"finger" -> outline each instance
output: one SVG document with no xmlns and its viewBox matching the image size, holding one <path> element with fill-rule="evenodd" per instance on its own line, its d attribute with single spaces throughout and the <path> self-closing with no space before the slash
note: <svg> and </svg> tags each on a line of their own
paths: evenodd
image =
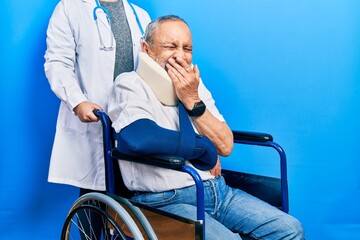
<svg viewBox="0 0 360 240">
<path fill-rule="evenodd" d="M 171 67 L 167 69 L 167 73 L 168 72 L 170 78 L 172 79 L 175 89 L 181 89 L 187 82 L 184 76 L 175 69 L 176 68 Z"/>
<path fill-rule="evenodd" d="M 187 74 L 191 72 L 192 69 L 191 68 L 184 60 L 180 59 L 181 62 L 178 61 L 179 58 L 175 59 L 177 60 L 171 58 L 168 62 L 174 69 L 175 70 L 183 77 L 187 76 Z"/>
<path fill-rule="evenodd" d="M 81 121 L 82 122 L 87 123 L 92 122 L 91 118 L 87 116 L 83 116 L 85 117 L 80 117 L 82 118 L 79 117 Z"/>
<path fill-rule="evenodd" d="M 219 175 L 219 170 L 217 166 L 214 167 L 214 168 L 210 170 L 211 175 L 212 175 L 217 178 Z"/>
<path fill-rule="evenodd" d="M 97 122 L 99 119 L 93 112 L 88 118 L 89 122 Z"/>
<path fill-rule="evenodd" d="M 93 111 L 96 109 L 101 110 L 102 112 L 102 108 L 96 104 L 92 103 L 91 103 L 87 105 L 86 113 L 83 118 L 84 118 L 85 122 L 97 122 L 99 119 L 94 113 Z"/>
<path fill-rule="evenodd" d="M 197 79 L 201 78 L 200 77 L 200 71 L 198 67 L 199 66 L 195 64 L 193 68 L 193 70 Z"/>
<path fill-rule="evenodd" d="M 216 169 L 216 177 L 219 177 L 220 173 L 220 168 L 218 166 Z"/>
<path fill-rule="evenodd" d="M 97 109 L 98 110 L 103 111 L 102 107 L 98 105 L 93 103 L 92 108 L 93 106 L 93 110 Z"/>
<path fill-rule="evenodd" d="M 185 59 L 178 57 L 174 60 L 176 60 L 175 62 L 179 64 L 182 68 L 187 69 L 189 68 L 189 64 L 185 61 Z M 191 71 L 191 68 L 190 69 Z"/>
<path fill-rule="evenodd" d="M 219 167 L 218 172 L 218 177 L 221 176 L 221 169 L 222 171 L 221 167 Z"/>
<path fill-rule="evenodd" d="M 216 169 L 211 173 L 216 179 L 218 177 L 218 173 Z"/>
<path fill-rule="evenodd" d="M 167 72 L 169 76 L 173 81 L 176 84 L 179 80 L 177 73 L 176 69 L 175 71 L 173 67 L 168 64 L 166 65 L 167 67 Z M 167 66 L 168 65 L 170 66 Z"/>
<path fill-rule="evenodd" d="M 95 116 L 94 110 L 98 110 L 102 111 L 103 110 L 99 107 L 95 107 L 97 108 L 93 108 L 89 116 L 88 117 L 90 122 L 95 122 L 99 121 L 100 118 L 96 115 Z"/>
</svg>

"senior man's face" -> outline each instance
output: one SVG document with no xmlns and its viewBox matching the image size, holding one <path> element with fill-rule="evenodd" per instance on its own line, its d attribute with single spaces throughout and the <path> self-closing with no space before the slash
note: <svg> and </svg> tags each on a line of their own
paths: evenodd
<svg viewBox="0 0 360 240">
<path fill-rule="evenodd" d="M 180 58 L 184 60 L 190 65 L 192 62 L 192 36 L 190 30 L 186 24 L 180 21 L 168 21 L 163 23 L 159 26 L 155 32 L 153 39 L 153 44 L 145 46 L 145 50 L 149 55 L 151 57 L 165 69 L 165 65 L 170 58 L 176 59 Z"/>
</svg>

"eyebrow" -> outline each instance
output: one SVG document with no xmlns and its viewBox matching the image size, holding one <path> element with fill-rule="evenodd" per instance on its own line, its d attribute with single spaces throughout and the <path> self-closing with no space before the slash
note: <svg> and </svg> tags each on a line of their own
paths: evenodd
<svg viewBox="0 0 360 240">
<path fill-rule="evenodd" d="M 176 41 L 170 41 L 160 42 L 156 41 L 153 43 L 157 44 L 162 45 L 168 44 L 177 45 L 188 46 L 192 46 L 192 43 L 179 44 L 179 42 L 175 40 Z"/>
</svg>

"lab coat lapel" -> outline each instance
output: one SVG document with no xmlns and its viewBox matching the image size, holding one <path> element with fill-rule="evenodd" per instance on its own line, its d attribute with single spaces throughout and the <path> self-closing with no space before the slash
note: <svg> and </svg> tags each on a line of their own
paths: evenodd
<svg viewBox="0 0 360 240">
<path fill-rule="evenodd" d="M 139 27 L 134 13 L 130 5 L 131 3 L 130 4 L 127 0 L 123 0 L 124 7 L 127 18 L 130 28 L 132 39 L 133 44 L 134 62 L 135 70 L 138 64 L 138 56 L 136 53 L 139 51 L 140 47 L 140 40 L 139 40 L 142 36 L 142 34 Z M 137 12 L 141 22 L 141 16 L 138 12 Z M 146 26 L 143 26 L 144 30 Z"/>
</svg>

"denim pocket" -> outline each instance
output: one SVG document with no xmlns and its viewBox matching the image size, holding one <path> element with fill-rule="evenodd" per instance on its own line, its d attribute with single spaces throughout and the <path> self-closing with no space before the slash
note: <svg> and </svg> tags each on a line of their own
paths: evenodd
<svg viewBox="0 0 360 240">
<path fill-rule="evenodd" d="M 177 194 L 177 190 L 171 190 L 169 191 L 157 193 L 145 193 L 136 195 L 132 197 L 132 201 L 133 200 L 140 203 L 158 208 L 159 207 L 165 206 L 172 203 L 175 199 Z"/>
</svg>

